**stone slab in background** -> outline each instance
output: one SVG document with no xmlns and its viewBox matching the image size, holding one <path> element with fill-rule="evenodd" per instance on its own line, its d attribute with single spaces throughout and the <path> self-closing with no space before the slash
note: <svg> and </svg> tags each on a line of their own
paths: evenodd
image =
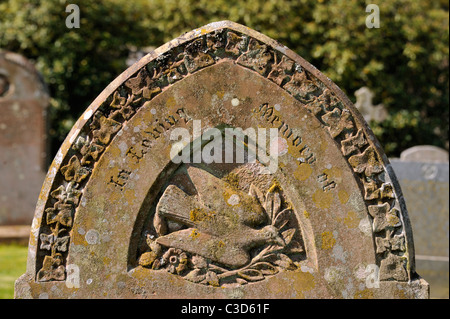
<svg viewBox="0 0 450 319">
<path fill-rule="evenodd" d="M 9 226 L 0 226 L 0 244 L 11 243 L 26 244 L 24 245 L 28 244 L 29 239 L 30 229 L 32 227 L 25 225 L 11 225 Z"/>
<path fill-rule="evenodd" d="M 449 162 L 449 153 L 445 150 L 435 146 L 429 145 L 418 145 L 403 151 L 400 156 L 400 160 L 406 161 L 417 162 Z"/>
<path fill-rule="evenodd" d="M 45 161 L 47 151 L 46 140 L 46 126 L 45 113 L 50 98 L 43 82 L 33 65 L 22 56 L 9 52 L 0 51 L 0 175 L 2 179 L 0 186 L 0 225 L 30 225 L 32 220 L 37 200 L 45 175 L 46 166 Z"/>
<path fill-rule="evenodd" d="M 427 146 L 416 146 L 402 153 L 404 159 L 391 159 L 391 164 L 400 183 L 407 205 L 413 228 L 413 232 L 416 254 L 416 269 L 430 284 L 431 298 L 449 298 L 449 172 L 448 153 L 444 150 Z"/>
<path fill-rule="evenodd" d="M 15 298 L 428 298 L 428 284 L 416 274 L 410 222 L 400 190 L 382 149 L 362 117 L 339 88 L 305 60 L 275 41 L 242 25 L 224 20 L 192 31 L 157 49 L 134 64 L 108 86 L 77 121 L 51 165 L 38 201 L 30 237 L 27 272 L 16 281 Z M 217 141 L 231 128 L 240 128 L 249 134 L 243 141 L 233 137 L 232 161 L 208 161 L 203 155 L 230 155 L 230 149 Z M 270 171 L 272 161 L 267 162 L 267 154 L 248 151 L 255 145 L 270 153 L 276 169 Z M 243 161 L 237 160 L 239 145 L 248 149 Z M 277 132 L 260 139 L 261 129 Z M 174 161 L 181 153 L 186 162 Z M 258 131 L 258 138 L 249 133 Z"/>
</svg>

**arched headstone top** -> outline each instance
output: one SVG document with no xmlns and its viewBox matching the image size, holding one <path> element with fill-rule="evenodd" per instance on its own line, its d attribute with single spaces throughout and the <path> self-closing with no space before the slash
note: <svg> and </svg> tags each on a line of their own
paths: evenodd
<svg viewBox="0 0 450 319">
<path fill-rule="evenodd" d="M 32 99 L 41 102 L 43 108 L 47 108 L 49 97 L 48 89 L 40 73 L 39 73 L 31 62 L 21 55 L 12 52 L 0 50 L 0 100 L 17 100 Z"/>
<path fill-rule="evenodd" d="M 444 163 L 449 161 L 449 153 L 444 149 L 431 145 L 418 145 L 407 149 L 402 152 L 400 156 L 400 160 L 404 161 L 419 162 L 439 162 Z"/>
<path fill-rule="evenodd" d="M 196 297 L 261 297 L 262 290 L 274 297 L 348 298 L 359 297 L 427 297 L 427 284 L 415 274 L 412 235 L 406 210 L 398 184 L 381 147 L 360 114 L 337 86 L 308 62 L 270 38 L 239 24 L 223 20 L 194 30 L 162 46 L 135 63 L 110 84 L 88 108 L 71 130 L 50 168 L 39 199 L 32 229 L 27 273 L 16 283 L 16 296 L 38 297 L 40 293 L 62 296 L 157 297 L 177 296 Z M 238 146 L 244 144 L 245 155 L 239 160 Z M 291 282 L 293 288 L 285 289 L 286 280 Z M 238 136 L 228 137 L 230 130 Z M 231 144 L 231 160 L 227 160 Z"/>
</svg>

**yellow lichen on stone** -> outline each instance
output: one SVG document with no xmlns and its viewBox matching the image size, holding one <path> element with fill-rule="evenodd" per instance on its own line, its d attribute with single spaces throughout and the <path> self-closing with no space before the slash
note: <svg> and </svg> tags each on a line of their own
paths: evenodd
<svg viewBox="0 0 450 319">
<path fill-rule="evenodd" d="M 169 97 L 166 101 L 166 106 L 167 108 L 171 108 L 175 106 L 176 105 L 176 101 L 174 97 Z"/>
<path fill-rule="evenodd" d="M 355 212 L 351 211 L 349 212 L 348 212 L 346 217 L 344 219 L 344 224 L 349 228 L 354 228 L 358 227 L 360 221 L 357 216 Z"/>
<path fill-rule="evenodd" d="M 110 263 L 111 262 L 111 258 L 107 257 L 104 257 L 103 259 L 103 263 L 106 265 Z"/>
<path fill-rule="evenodd" d="M 374 296 L 372 291 L 368 289 L 363 289 L 365 290 L 358 291 L 355 293 L 354 298 L 355 299 L 374 299 Z"/>
<path fill-rule="evenodd" d="M 346 204 L 348 202 L 349 198 L 349 194 L 344 190 L 339 190 L 338 192 L 338 196 L 339 200 L 342 204 Z"/>
<path fill-rule="evenodd" d="M 324 169 L 323 172 L 324 173 L 331 179 L 337 179 L 341 177 L 342 175 L 342 170 L 340 168 L 336 167 L 332 167 L 329 169 Z"/>
<path fill-rule="evenodd" d="M 322 243 L 321 245 L 322 249 L 331 249 L 335 245 L 336 241 L 332 233 L 328 231 L 321 233 L 321 239 Z"/>
<path fill-rule="evenodd" d="M 328 192 L 324 192 L 323 190 L 319 189 L 313 194 L 312 198 L 317 208 L 324 209 L 326 209 L 330 207 L 332 202 L 333 202 L 333 197 L 332 193 Z"/>
<path fill-rule="evenodd" d="M 294 177 L 299 180 L 302 181 L 304 181 L 310 177 L 312 173 L 312 169 L 310 165 L 308 164 L 300 164 L 294 172 Z"/>
<path fill-rule="evenodd" d="M 225 95 L 225 91 L 224 90 L 220 90 L 219 92 L 218 90 L 216 94 L 219 99 L 223 99 L 224 95 Z"/>
<path fill-rule="evenodd" d="M 305 209 L 303 213 L 305 217 L 305 218 L 309 218 L 310 216 L 310 215 Z"/>
<path fill-rule="evenodd" d="M 216 214 L 216 212 L 214 211 L 208 211 L 205 209 L 200 208 L 196 208 L 190 211 L 190 220 L 194 222 L 207 221 L 213 219 Z"/>
<path fill-rule="evenodd" d="M 194 239 L 198 238 L 200 234 L 199 233 L 196 229 L 193 229 L 190 235 L 188 236 L 191 237 L 193 239 Z"/>
</svg>

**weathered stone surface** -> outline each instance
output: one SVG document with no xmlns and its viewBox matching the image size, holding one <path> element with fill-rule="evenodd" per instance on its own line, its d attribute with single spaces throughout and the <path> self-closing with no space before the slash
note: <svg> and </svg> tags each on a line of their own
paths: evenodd
<svg viewBox="0 0 450 319">
<path fill-rule="evenodd" d="M 444 162 L 444 163 L 449 161 L 449 156 L 448 151 L 435 146 L 429 145 L 418 145 L 405 150 L 400 154 L 400 159 L 404 161 L 417 162 Z"/>
<path fill-rule="evenodd" d="M 416 254 L 416 267 L 421 276 L 430 283 L 430 298 L 449 298 L 449 162 L 438 161 L 438 157 L 433 155 L 429 159 L 425 153 L 419 156 L 413 156 L 410 161 L 399 159 L 390 159 L 392 166 L 401 185 L 403 194 L 407 203 L 409 215 L 412 221 Z M 440 150 L 439 154 L 446 154 Z M 423 147 L 414 147 L 419 150 Z"/>
<path fill-rule="evenodd" d="M 22 56 L 9 52 L 0 51 L 0 174 L 2 178 L 0 185 L 0 225 L 29 225 L 32 221 L 37 199 L 45 176 L 46 136 L 46 125 L 45 114 L 49 99 L 48 93 L 42 80 L 33 65 Z"/>
<path fill-rule="evenodd" d="M 411 228 L 403 199 L 383 151 L 359 113 L 336 85 L 296 54 L 272 40 L 246 27 L 225 21 L 194 30 L 157 49 L 124 72 L 98 97 L 74 126 L 51 166 L 39 198 L 31 233 L 27 271 L 16 283 L 16 298 L 103 298 L 428 298 L 428 284 L 416 274 Z M 245 130 L 246 138 L 226 136 L 229 128 Z M 259 135 L 266 130 L 277 134 Z"/>
</svg>

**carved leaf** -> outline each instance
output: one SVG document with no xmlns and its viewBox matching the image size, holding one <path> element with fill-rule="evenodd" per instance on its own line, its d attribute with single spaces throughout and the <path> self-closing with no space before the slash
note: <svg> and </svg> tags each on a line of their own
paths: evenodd
<svg viewBox="0 0 450 319">
<path fill-rule="evenodd" d="M 340 109 L 336 108 L 322 116 L 322 120 L 330 126 L 328 128 L 333 138 L 336 138 L 341 132 L 346 131 L 353 131 L 353 123 L 351 115 L 349 111 L 345 109 L 341 111 Z"/>
<path fill-rule="evenodd" d="M 368 207 L 370 215 L 374 218 L 373 223 L 373 232 L 380 232 L 387 228 L 393 228 L 401 226 L 401 222 L 398 216 L 398 210 L 395 208 L 390 209 L 390 205 L 387 203 L 380 205 L 372 205 Z"/>
<path fill-rule="evenodd" d="M 202 281 L 206 279 L 206 275 L 204 271 L 201 269 L 194 269 L 185 276 L 184 278 L 189 281 L 196 283 L 200 283 Z"/>
<path fill-rule="evenodd" d="M 74 155 L 70 159 L 68 164 L 62 167 L 61 167 L 60 171 L 64 176 L 67 182 L 68 181 L 73 181 L 77 183 L 79 183 L 85 179 L 89 174 L 90 173 L 89 169 L 82 166 L 78 158 Z"/>
<path fill-rule="evenodd" d="M 277 273 L 278 273 L 278 269 L 271 264 L 267 262 L 258 262 L 251 267 L 261 272 L 264 275 L 273 275 Z"/>
<path fill-rule="evenodd" d="M 48 234 L 41 233 L 40 236 L 41 244 L 40 248 L 42 249 L 51 250 L 51 247 L 54 241 L 54 235 L 52 234 L 46 235 Z"/>
<path fill-rule="evenodd" d="M 304 249 L 301 243 L 297 240 L 292 240 L 294 241 L 291 241 L 288 247 L 283 251 L 286 253 L 300 253 L 304 252 Z"/>
<path fill-rule="evenodd" d="M 38 272 L 37 277 L 38 281 L 47 281 L 56 280 L 60 281 L 65 279 L 65 268 L 62 264 L 62 258 L 60 254 L 56 254 L 55 257 L 49 256 L 45 256 L 42 269 Z"/>
<path fill-rule="evenodd" d="M 259 189 L 259 188 L 252 184 L 250 186 L 249 195 L 255 198 L 259 201 L 260 205 L 263 206 L 265 202 L 264 196 L 262 192 Z"/>
<path fill-rule="evenodd" d="M 57 250 L 62 252 L 66 252 L 68 247 L 68 244 L 70 240 L 70 236 L 63 236 L 65 237 L 56 238 L 55 245 Z"/>
<path fill-rule="evenodd" d="M 281 234 L 283 238 L 286 245 L 289 245 L 293 238 L 296 231 L 294 228 L 291 228 L 285 231 Z"/>
<path fill-rule="evenodd" d="M 273 220 L 276 215 L 279 211 L 281 206 L 281 199 L 279 193 L 275 190 L 277 189 L 273 187 L 266 193 L 265 209 L 270 218 L 270 220 Z"/>
<path fill-rule="evenodd" d="M 104 145 L 108 145 L 111 140 L 113 135 L 118 132 L 121 127 L 121 124 L 115 120 L 109 119 L 102 115 L 95 117 L 93 123 L 91 124 L 91 128 L 93 132 L 94 139 L 99 143 Z"/>
<path fill-rule="evenodd" d="M 238 274 L 239 276 L 248 281 L 252 281 L 251 282 L 263 280 L 264 278 L 263 274 L 259 270 L 253 269 L 244 269 L 246 270 L 239 271 Z"/>
<path fill-rule="evenodd" d="M 216 273 L 211 271 L 208 271 L 206 274 L 206 282 L 210 285 L 216 287 L 220 286 L 219 285 L 219 279 Z"/>
<path fill-rule="evenodd" d="M 273 222 L 273 225 L 279 230 L 280 230 L 289 222 L 292 215 L 292 210 L 290 209 L 285 209 L 279 213 L 275 218 Z"/>
<path fill-rule="evenodd" d="M 280 254 L 277 254 L 278 259 L 274 261 L 275 264 L 284 269 L 290 270 L 294 270 L 297 268 L 293 262 L 289 257 L 284 254 L 278 253 Z"/>
<path fill-rule="evenodd" d="M 360 173 L 365 173 L 366 176 L 370 176 L 373 174 L 381 173 L 384 169 L 381 162 L 379 161 L 376 153 L 373 147 L 369 146 L 362 154 L 356 155 L 351 156 L 348 160 L 355 172 Z"/>
<path fill-rule="evenodd" d="M 341 142 L 342 147 L 341 148 L 342 151 L 344 156 L 350 155 L 351 154 L 357 151 L 363 147 L 367 144 L 367 142 L 364 136 L 362 129 L 359 129 L 356 134 L 346 139 Z"/>
</svg>

